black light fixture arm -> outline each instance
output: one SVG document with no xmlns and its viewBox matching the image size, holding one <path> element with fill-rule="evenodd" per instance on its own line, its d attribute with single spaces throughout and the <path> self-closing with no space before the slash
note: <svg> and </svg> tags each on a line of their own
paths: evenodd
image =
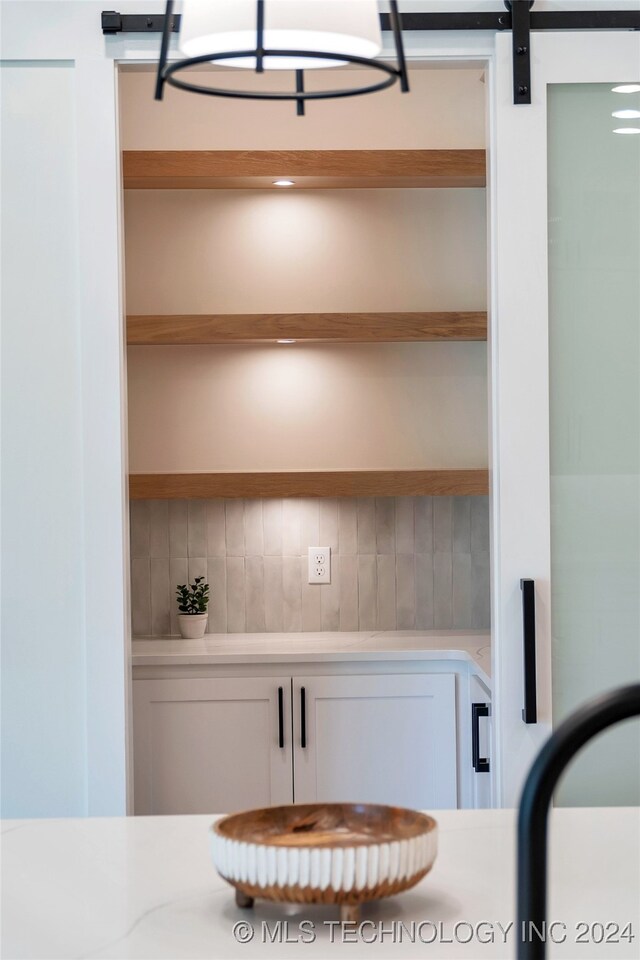
<svg viewBox="0 0 640 960">
<path fill-rule="evenodd" d="M 167 0 L 165 14 L 163 19 L 161 47 L 159 64 L 165 64 L 167 61 L 171 35 L 172 30 L 174 30 L 174 19 L 173 14 L 174 0 Z M 161 100 L 164 83 L 164 79 L 162 71 L 159 66 L 156 77 L 155 96 L 155 100 Z"/>
<path fill-rule="evenodd" d="M 605 693 L 590 701 L 570 715 L 555 731 L 543 747 L 529 772 L 520 802 L 518 825 L 518 892 L 517 897 L 518 927 L 518 960 L 544 960 L 546 953 L 545 929 L 547 900 L 547 836 L 548 814 L 554 790 L 565 768 L 577 752 L 592 738 L 614 724 L 640 715 L 640 682 Z"/>
</svg>

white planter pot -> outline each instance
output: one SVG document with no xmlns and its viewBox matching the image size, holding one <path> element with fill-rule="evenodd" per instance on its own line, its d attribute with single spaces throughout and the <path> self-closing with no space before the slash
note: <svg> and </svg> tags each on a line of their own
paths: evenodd
<svg viewBox="0 0 640 960">
<path fill-rule="evenodd" d="M 206 631 L 208 616 L 207 612 L 202 614 L 179 614 L 178 619 L 181 635 L 183 639 L 198 639 L 203 637 Z"/>
</svg>

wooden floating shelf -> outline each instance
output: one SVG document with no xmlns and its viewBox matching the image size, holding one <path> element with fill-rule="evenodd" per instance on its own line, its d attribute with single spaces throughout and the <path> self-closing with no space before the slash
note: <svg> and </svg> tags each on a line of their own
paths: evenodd
<svg viewBox="0 0 640 960">
<path fill-rule="evenodd" d="M 274 186 L 274 181 L 283 178 L 294 180 L 294 188 L 386 188 L 483 187 L 486 183 L 486 157 L 484 150 L 410 150 L 260 151 L 123 151 L 124 189 L 284 189 Z"/>
<path fill-rule="evenodd" d="M 131 500 L 148 499 L 274 498 L 289 497 L 306 497 L 321 498 L 363 496 L 451 496 L 456 495 L 473 496 L 489 494 L 488 471 L 484 469 L 459 469 L 455 470 L 374 470 L 257 472 L 181 473 L 173 474 L 132 474 L 129 479 L 129 494 Z"/>
<path fill-rule="evenodd" d="M 487 314 L 483 312 L 411 312 L 403 313 L 252 314 L 128 316 L 127 321 L 127 344 L 132 345 L 181 345 L 271 342 L 280 339 L 293 339 L 299 341 L 334 342 L 483 341 L 487 339 Z"/>
</svg>

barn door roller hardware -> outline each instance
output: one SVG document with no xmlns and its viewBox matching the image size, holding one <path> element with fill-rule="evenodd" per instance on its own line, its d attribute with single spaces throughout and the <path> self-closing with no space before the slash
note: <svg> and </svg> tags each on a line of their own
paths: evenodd
<svg viewBox="0 0 640 960">
<path fill-rule="evenodd" d="M 513 45 L 513 84 L 515 104 L 531 104 L 531 33 L 546 30 L 560 31 L 591 30 L 640 30 L 640 10 L 620 10 L 535 11 L 534 6 L 535 0 L 504 0 L 505 11 L 453 13 L 403 13 L 402 18 L 402 32 L 428 31 L 512 31 Z M 124 33 L 162 33 L 167 39 L 171 32 L 179 32 L 181 15 L 171 15 L 169 28 L 165 34 L 165 14 L 150 15 L 122 14 L 112 11 L 102 11 L 102 30 L 105 35 Z M 393 25 L 388 14 L 380 14 L 382 30 L 393 30 Z"/>
</svg>

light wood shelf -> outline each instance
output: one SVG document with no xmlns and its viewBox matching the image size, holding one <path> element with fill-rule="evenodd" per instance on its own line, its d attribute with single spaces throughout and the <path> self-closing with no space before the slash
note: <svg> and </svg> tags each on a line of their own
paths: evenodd
<svg viewBox="0 0 640 960">
<path fill-rule="evenodd" d="M 454 470 L 373 470 L 191 473 L 163 474 L 134 474 L 129 477 L 129 494 L 131 500 L 148 499 L 272 498 L 291 497 L 308 497 L 319 498 L 365 496 L 451 496 L 456 495 L 475 496 L 488 494 L 488 471 L 484 469 L 458 469 Z"/>
<path fill-rule="evenodd" d="M 294 179 L 296 188 L 450 187 L 484 187 L 486 158 L 483 150 L 358 151 L 125 151 L 123 159 L 125 189 L 277 189 L 272 182 L 280 178 Z M 289 339 L 324 342 L 486 341 L 487 313 L 477 312 L 420 312 L 301 314 L 246 314 L 151 316 L 127 317 L 127 342 L 131 345 L 247 343 Z M 488 493 L 488 471 L 484 469 L 455 470 L 397 470 L 230 472 L 130 475 L 130 499 L 182 499 L 434 495 L 484 495 Z"/>
<path fill-rule="evenodd" d="M 484 149 L 468 150 L 346 150 L 324 151 L 313 150 L 295 151 L 123 151 L 124 189 L 281 189 L 273 185 L 275 180 L 285 178 L 295 180 L 294 188 L 335 188 L 442 187 L 483 187 L 486 183 L 486 157 Z"/>
<path fill-rule="evenodd" d="M 271 342 L 280 339 L 293 339 L 299 341 L 336 342 L 484 341 L 487 337 L 487 316 L 485 312 L 391 312 L 385 313 L 239 314 L 203 315 L 151 315 L 129 316 L 127 320 L 127 344 L 132 345 L 180 345 Z"/>
</svg>

